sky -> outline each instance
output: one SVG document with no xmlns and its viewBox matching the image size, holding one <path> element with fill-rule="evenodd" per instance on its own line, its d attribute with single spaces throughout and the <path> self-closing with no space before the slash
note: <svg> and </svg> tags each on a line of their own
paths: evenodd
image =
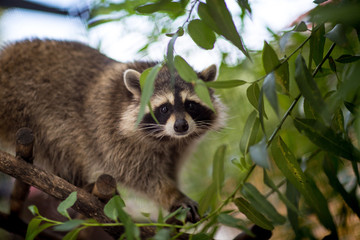
<svg viewBox="0 0 360 240">
<path fill-rule="evenodd" d="M 149 50 L 149 54 L 145 56 L 137 54 L 138 47 L 145 45 L 147 41 L 144 35 L 149 29 L 150 25 L 146 23 L 142 17 L 134 17 L 124 25 L 123 22 L 115 22 L 101 25 L 89 31 L 85 29 L 84 25 L 79 19 L 27 10 L 11 9 L 4 12 L 0 19 L 0 38 L 1 42 L 8 42 L 15 41 L 27 38 L 45 38 L 80 41 L 94 47 L 99 47 L 102 52 L 110 57 L 122 62 L 138 60 L 162 60 L 166 50 L 166 45 L 170 39 L 165 37 L 159 42 L 153 45 Z M 252 18 L 247 18 L 244 23 L 245 27 L 242 35 L 245 45 L 250 49 L 261 49 L 265 40 L 269 41 L 271 37 L 265 27 L 269 27 L 276 32 L 287 29 L 292 22 L 299 16 L 316 6 L 312 0 L 249 0 L 253 11 Z M 177 40 L 176 49 L 177 54 L 185 56 L 188 61 L 197 68 L 203 68 L 211 64 L 218 64 L 220 59 L 218 53 L 212 50 L 209 51 L 198 49 L 189 37 L 186 36 Z M 65 8 L 70 6 L 79 8 L 92 0 L 35 0 L 38 2 L 43 2 Z M 239 13 L 240 10 L 235 0 L 228 0 L 226 3 L 233 14 Z M 129 32 L 129 24 L 131 28 Z"/>
</svg>

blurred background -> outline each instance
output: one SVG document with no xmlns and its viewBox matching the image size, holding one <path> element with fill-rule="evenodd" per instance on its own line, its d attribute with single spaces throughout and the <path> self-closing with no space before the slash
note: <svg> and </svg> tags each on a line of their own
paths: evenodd
<svg viewBox="0 0 360 240">
<path fill-rule="evenodd" d="M 89 28 L 87 24 L 90 19 L 90 9 L 104 1 L 96 0 L 35 0 L 31 1 L 15 0 L 0 0 L 0 6 L 2 10 L 0 17 L 0 44 L 27 38 L 45 38 L 81 41 L 101 50 L 100 51 L 113 58 L 120 61 L 132 61 L 136 59 L 146 59 L 159 60 L 164 56 L 167 43 L 171 39 L 162 34 L 154 45 L 148 48 L 146 52 L 138 52 L 148 43 L 149 37 L 153 35 L 153 22 L 147 16 L 135 15 L 130 16 L 124 11 L 117 11 L 112 14 L 113 18 L 118 18 L 119 20 Z M 262 49 L 263 41 L 272 39 L 269 29 L 275 32 L 289 28 L 291 24 L 300 15 L 315 7 L 313 0 L 255 0 L 250 2 L 252 9 L 252 17 L 246 17 L 243 22 L 239 21 L 235 22 L 244 39 L 245 45 L 250 49 L 257 50 Z M 198 49 L 191 39 L 185 36 L 177 45 L 176 51 L 181 55 L 189 56 L 188 61 L 196 68 L 203 68 L 210 64 L 219 63 L 220 59 L 218 49 L 230 48 L 230 44 L 225 41 L 217 45 L 217 50 L 203 51 Z M 235 0 L 227 1 L 228 7 L 234 16 L 240 16 L 241 9 Z M 178 26 L 178 24 L 185 20 L 185 16 L 175 20 L 169 28 Z M 34 8 L 41 9 L 41 11 L 32 10 L 24 8 Z M 232 57 L 238 59 L 239 55 Z M 116 2 L 123 2 L 118 0 Z"/>
</svg>

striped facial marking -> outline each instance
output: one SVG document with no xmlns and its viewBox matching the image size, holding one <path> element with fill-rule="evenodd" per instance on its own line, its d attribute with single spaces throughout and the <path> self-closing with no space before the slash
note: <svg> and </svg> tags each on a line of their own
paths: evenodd
<svg viewBox="0 0 360 240">
<path fill-rule="evenodd" d="M 190 93 L 185 91 L 176 92 L 175 95 L 171 92 L 166 94 L 158 95 L 154 95 L 151 100 L 151 104 L 153 111 L 158 123 L 154 120 L 149 111 L 144 117 L 140 125 L 141 129 L 148 133 L 150 135 L 156 138 L 170 137 L 173 138 L 183 138 L 193 134 L 199 135 L 211 127 L 211 125 L 215 117 L 215 113 L 211 110 L 202 104 L 199 98 L 194 93 Z"/>
</svg>

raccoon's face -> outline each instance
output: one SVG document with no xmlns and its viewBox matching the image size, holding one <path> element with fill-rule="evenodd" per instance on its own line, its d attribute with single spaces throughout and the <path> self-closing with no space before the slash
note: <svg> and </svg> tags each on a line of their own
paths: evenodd
<svg viewBox="0 0 360 240">
<path fill-rule="evenodd" d="M 196 94 L 192 84 L 186 82 L 176 75 L 175 80 L 175 84 L 173 87 L 170 81 L 170 74 L 166 67 L 163 67 L 158 74 L 155 83 L 154 92 L 150 100 L 151 107 L 155 116 L 156 121 L 148 109 L 139 125 L 139 129 L 148 136 L 163 140 L 174 139 L 182 139 L 192 137 L 197 137 L 203 134 L 210 129 L 217 129 L 221 126 L 219 114 L 223 111 L 221 103 L 217 97 L 213 95 L 213 91 L 210 88 L 210 93 L 213 104 L 216 111 L 215 112 L 205 105 Z M 127 88 L 133 95 L 134 99 L 140 100 L 141 92 L 139 85 L 139 81 L 140 73 L 134 70 L 127 70 L 124 74 L 124 81 Z M 204 81 L 214 81 L 216 74 L 216 67 L 214 64 L 197 75 Z"/>
</svg>

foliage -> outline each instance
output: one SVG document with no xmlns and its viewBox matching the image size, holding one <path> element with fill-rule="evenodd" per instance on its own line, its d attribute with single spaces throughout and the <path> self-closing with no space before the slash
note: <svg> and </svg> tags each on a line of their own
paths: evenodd
<svg viewBox="0 0 360 240">
<path fill-rule="evenodd" d="M 291 227 L 297 239 L 328 237 L 338 239 L 341 228 L 346 228 L 347 222 L 338 222 L 352 214 L 360 218 L 358 189 L 360 182 L 359 166 L 360 114 L 359 108 L 360 98 L 360 51 L 359 38 L 360 34 L 359 1 L 340 1 L 319 6 L 309 13 L 309 22 L 299 22 L 293 29 L 274 35 L 274 42 L 265 42 L 262 51 L 249 53 L 234 23 L 236 16 L 232 16 L 223 0 L 192 1 L 185 0 L 125 1 L 114 3 L 103 0 L 93 8 L 89 27 L 116 20 L 112 14 L 116 11 L 124 12 L 122 18 L 132 15 L 144 15 L 153 20 L 164 18 L 179 24 L 175 31 L 165 24 L 154 35 L 168 34 L 169 42 L 163 64 L 167 64 L 172 74 L 176 70 L 184 80 L 193 83 L 200 98 L 210 106 L 208 87 L 217 88 L 230 108 L 229 115 L 243 114 L 243 131 L 236 121 L 229 120 L 229 125 L 234 129 L 225 129 L 222 137 L 213 144 L 218 146 L 213 159 L 212 181 L 201 185 L 202 190 L 207 183 L 207 187 L 203 195 L 198 197 L 203 220 L 195 224 L 171 225 L 164 223 L 168 217 L 159 217 L 157 223 L 138 224 L 133 222 L 123 209 L 123 204 L 119 196 L 114 197 L 105 208 L 105 213 L 117 222 L 109 225 L 125 225 L 127 239 L 138 239 L 140 226 L 155 226 L 159 229 L 154 239 L 174 239 L 183 232 L 175 233 L 174 229 L 197 230 L 192 239 L 212 239 L 219 223 L 246 231 L 247 223 L 252 222 L 265 229 L 284 228 L 289 232 Z M 239 66 L 230 66 L 222 61 L 218 82 L 206 83 L 200 80 L 184 58 L 174 54 L 175 41 L 187 33 L 203 51 L 214 48 L 221 37 L 227 40 L 248 59 L 241 58 Z M 30 222 L 27 239 L 32 239 L 39 232 L 54 225 L 59 230 L 70 230 L 65 239 L 73 239 L 82 228 L 107 225 L 85 220 L 73 220 L 63 223 L 44 218 L 32 207 L 35 218 Z M 142 75 L 146 96 L 142 96 L 142 108 L 146 105 L 152 93 L 151 86 L 160 64 Z M 238 4 L 242 11 L 240 19 L 251 14 L 251 6 L 247 0 L 238 0 Z M 262 169 L 263 181 L 255 180 L 254 175 L 258 169 Z M 321 235 L 316 235 L 313 229 L 324 226 Z M 240 95 L 246 97 L 249 102 L 236 102 Z M 175 215 L 181 219 L 184 214 L 180 209 Z M 159 38 L 152 37 L 147 46 Z M 203 151 L 202 159 L 210 151 Z M 245 215 L 245 219 L 239 216 L 239 211 Z M 263 193 L 267 186 L 270 193 Z M 317 222 L 310 216 L 317 216 Z M 315 1 L 319 4 L 327 1 Z M 280 211 L 282 207 L 287 211 Z"/>
</svg>

